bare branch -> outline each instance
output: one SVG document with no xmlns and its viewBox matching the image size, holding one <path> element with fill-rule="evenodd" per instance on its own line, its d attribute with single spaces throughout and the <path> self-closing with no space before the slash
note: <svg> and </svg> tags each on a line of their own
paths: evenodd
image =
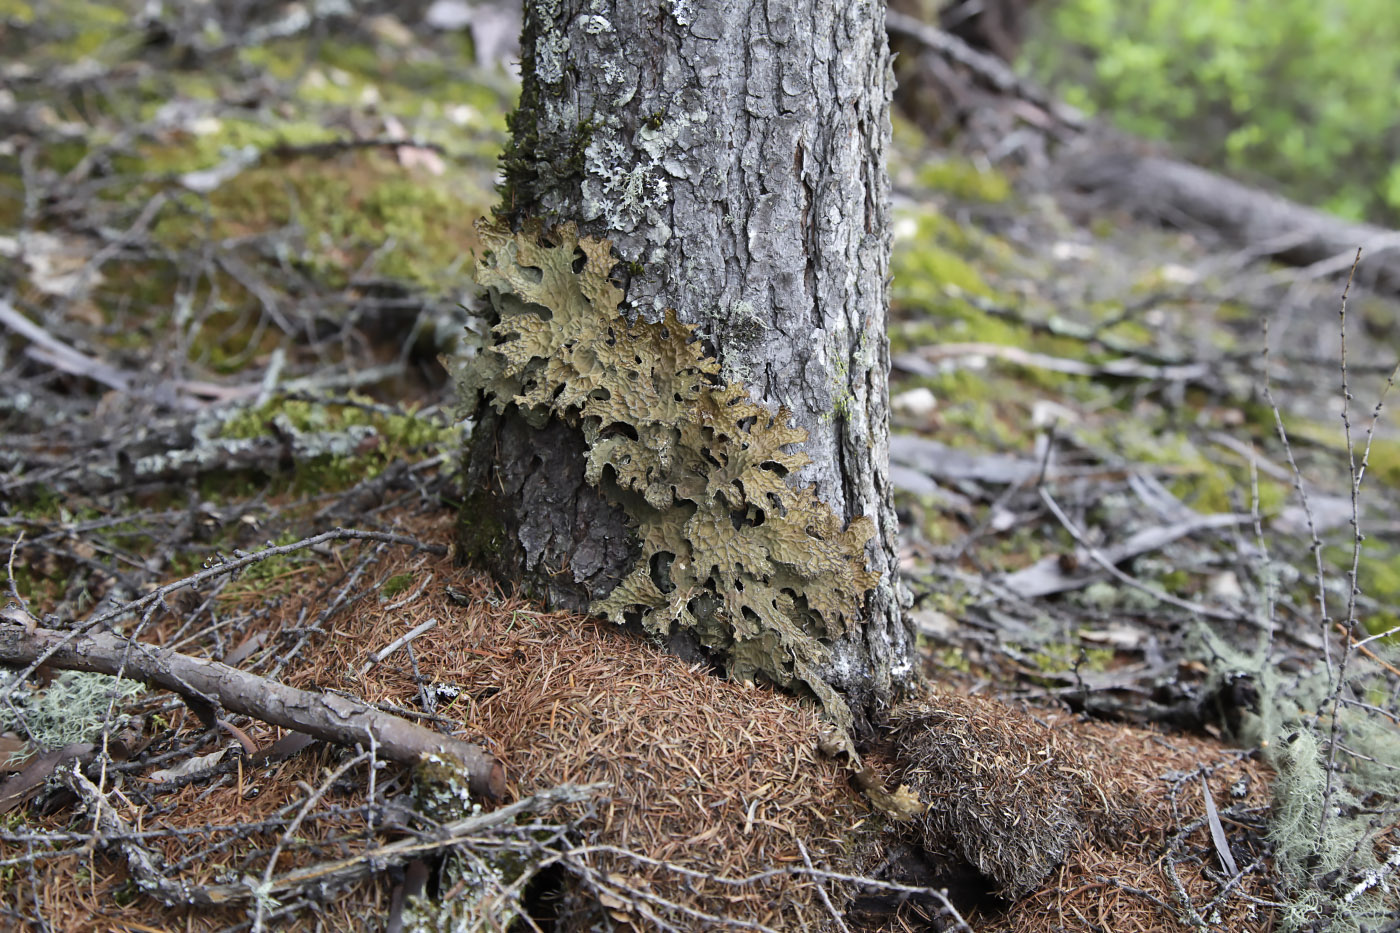
<svg viewBox="0 0 1400 933">
<path fill-rule="evenodd" d="M 19 625 L 0 626 L 0 663 L 16 666 L 31 664 L 43 656 L 52 668 L 119 675 L 168 689 L 197 704 L 214 705 L 273 724 L 346 745 L 375 742 L 386 758 L 415 765 L 425 753 L 445 753 L 458 757 L 467 772 L 472 793 L 500 800 L 505 790 L 503 765 L 479 746 L 441 734 L 346 697 L 304 691 L 213 661 L 197 658 L 109 634 L 74 637 L 70 634 L 42 628 L 29 633 Z"/>
</svg>

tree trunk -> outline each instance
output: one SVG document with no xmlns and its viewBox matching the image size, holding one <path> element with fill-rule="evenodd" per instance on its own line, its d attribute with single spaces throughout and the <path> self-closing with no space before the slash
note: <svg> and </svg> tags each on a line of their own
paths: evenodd
<svg viewBox="0 0 1400 933">
<path fill-rule="evenodd" d="M 914 681 L 913 636 L 899 605 L 894 514 L 888 477 L 886 317 L 890 206 L 885 161 L 891 79 L 881 3 L 825 0 L 669 0 L 526 0 L 522 50 L 523 89 L 505 159 L 502 216 L 517 226 L 529 219 L 577 223 L 582 233 L 610 239 L 624 264 L 627 315 L 656 322 L 671 307 L 719 362 L 724 383 L 741 383 L 753 401 L 774 412 L 784 409 L 807 436 L 800 448 L 812 461 L 786 478 L 789 487 L 813 486 L 843 525 L 866 515 L 875 529 L 863 557 L 877 581 L 864 595 L 858 623 L 822 640 L 829 652 L 817 668 L 822 681 L 844 694 L 858 725 Z M 557 419 L 542 427 L 514 405 L 483 415 L 473 433 L 462 547 L 556 606 L 583 608 L 606 596 L 628 573 L 640 550 L 618 500 L 585 483 L 586 439 L 577 428 Z M 687 637 L 675 632 L 674 648 L 684 651 Z"/>
</svg>

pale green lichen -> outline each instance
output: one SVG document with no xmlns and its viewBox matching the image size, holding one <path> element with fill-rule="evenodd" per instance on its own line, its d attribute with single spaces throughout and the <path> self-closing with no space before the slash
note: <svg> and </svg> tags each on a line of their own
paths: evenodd
<svg viewBox="0 0 1400 933">
<path fill-rule="evenodd" d="M 469 789 L 469 776 L 463 764 L 452 755 L 428 753 L 413 767 L 412 782 L 412 798 L 417 812 L 439 823 L 449 823 L 481 812 L 480 806 L 473 803 Z"/>
<path fill-rule="evenodd" d="M 522 876 L 535 873 L 537 866 L 510 856 L 505 850 L 494 853 L 468 845 L 451 848 L 440 867 L 440 889 L 458 892 L 452 897 L 435 898 L 422 893 L 405 900 L 402 928 L 410 933 L 466 933 L 507 929 L 525 912 L 519 900 L 524 886 Z M 416 812 L 440 824 L 448 824 L 481 814 L 483 808 L 472 800 L 469 790 L 469 777 L 462 763 L 450 755 L 426 754 L 412 770 L 412 797 Z"/>
<path fill-rule="evenodd" d="M 112 721 L 121 720 L 120 703 L 143 692 L 144 686 L 138 682 L 95 673 L 64 671 L 45 687 L 34 689 L 24 686 L 16 691 L 12 705 L 0 706 L 0 731 L 13 731 L 31 737 L 41 748 L 55 748 L 74 743 L 95 741 L 112 712 Z M 6 684 L 0 677 L 0 687 Z M 113 703 L 119 708 L 113 713 Z"/>
<path fill-rule="evenodd" d="M 850 711 L 816 671 L 830 655 L 822 640 L 840 637 L 859 616 L 864 595 L 879 579 L 865 564 L 865 545 L 875 531 L 869 518 L 857 518 L 846 529 L 834 511 L 816 497 L 814 487 L 793 488 L 784 479 L 810 462 L 804 454 L 788 451 L 807 440 L 806 430 L 790 426 L 788 411 L 770 412 L 751 401 L 743 385 L 721 381 L 719 362 L 705 355 L 691 328 L 668 310 L 661 322 L 627 321 L 618 310 L 624 294 L 608 278 L 616 263 L 608 241 L 578 236 L 571 224 L 556 229 L 549 238 L 483 224 L 479 233 L 491 252 L 478 263 L 479 282 L 490 289 L 501 321 L 494 327 L 494 345 L 460 376 L 468 398 L 480 392 L 500 411 L 513 404 L 537 417 L 558 417 L 580 427 L 588 446 L 586 478 L 620 505 L 634 524 L 642 550 L 633 571 L 592 610 L 620 623 L 633 616 L 658 637 L 683 628 L 728 657 L 731 675 L 746 681 L 763 675 L 782 686 L 810 688 L 837 724 L 850 725 Z"/>
<path fill-rule="evenodd" d="M 1400 741 L 1391 722 L 1372 715 L 1364 706 L 1331 702 L 1336 690 L 1334 667 L 1319 660 L 1300 672 L 1286 672 L 1275 663 L 1264 638 L 1252 652 L 1237 650 L 1204 624 L 1197 629 L 1202 654 L 1217 685 L 1244 675 L 1259 693 L 1253 708 L 1242 712 L 1236 738 L 1257 747 L 1275 773 L 1269 835 L 1288 899 L 1281 913 L 1281 929 L 1357 931 L 1380 928 L 1383 920 L 1395 917 L 1400 901 L 1392 885 L 1380 884 L 1390 870 L 1385 863 L 1395 850 L 1382 842 L 1386 833 L 1370 815 L 1400 794 Z M 1375 687 L 1390 693 L 1389 671 L 1400 659 L 1391 645 L 1377 641 L 1368 646 L 1374 657 L 1356 656 L 1349 663 L 1346 693 L 1365 696 Z M 1338 765 L 1328 779 L 1333 755 L 1328 743 L 1336 743 Z"/>
</svg>

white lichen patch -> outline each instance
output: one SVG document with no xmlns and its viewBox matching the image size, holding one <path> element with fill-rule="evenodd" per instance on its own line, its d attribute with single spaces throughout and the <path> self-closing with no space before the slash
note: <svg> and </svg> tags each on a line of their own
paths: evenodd
<svg viewBox="0 0 1400 933">
<path fill-rule="evenodd" d="M 440 823 L 447 823 L 480 813 L 481 806 L 473 802 L 469 789 L 469 776 L 462 764 L 447 754 L 428 754 L 415 768 L 413 774 L 413 801 L 418 812 Z"/>
<path fill-rule="evenodd" d="M 405 904 L 403 914 L 403 929 L 408 933 L 473 933 L 508 929 L 523 913 L 515 888 L 500 867 L 469 852 L 453 852 L 443 866 L 443 880 L 451 882 L 450 889 L 457 892 L 450 900 L 438 901 L 425 896 L 410 897 Z"/>
<path fill-rule="evenodd" d="M 556 84 L 563 80 L 565 60 L 570 47 L 569 38 L 558 31 L 543 31 L 536 41 L 535 54 L 535 75 L 544 84 Z"/>
<path fill-rule="evenodd" d="M 485 855 L 466 846 L 452 849 L 441 868 L 440 890 L 457 892 L 449 899 L 438 900 L 425 896 L 410 897 L 405 904 L 403 930 L 418 933 L 466 933 L 505 930 L 524 913 L 519 899 L 522 888 L 521 874 L 535 871 L 528 862 L 488 848 Z M 469 775 L 459 761 L 447 754 L 426 754 L 413 771 L 412 799 L 418 813 L 442 825 L 482 814 L 481 805 L 474 802 L 468 788 Z"/>
<path fill-rule="evenodd" d="M 584 170 L 581 184 L 584 220 L 603 219 L 610 229 L 630 233 L 642 228 L 646 239 L 652 248 L 647 255 L 648 262 L 661 263 L 666 260 L 665 246 L 673 233 L 665 218 L 672 198 L 670 177 L 687 178 L 686 146 L 710 120 L 706 109 L 659 108 L 627 141 L 620 119 L 615 115 L 605 118 L 596 129 L 584 153 Z M 622 68 L 612 70 L 620 83 L 624 79 Z"/>
<path fill-rule="evenodd" d="M 673 18 L 680 26 L 689 26 L 693 19 L 693 14 L 690 8 L 690 0 L 673 0 L 670 4 L 670 11 Z"/>
<path fill-rule="evenodd" d="M 604 219 L 610 229 L 631 232 L 641 223 L 658 224 L 661 219 L 661 211 L 668 203 L 670 191 L 668 182 L 655 171 L 655 162 L 636 162 L 631 148 L 621 139 L 615 117 L 595 131 L 593 138 L 585 151 L 585 173 L 582 181 L 583 215 L 586 220 Z"/>
</svg>

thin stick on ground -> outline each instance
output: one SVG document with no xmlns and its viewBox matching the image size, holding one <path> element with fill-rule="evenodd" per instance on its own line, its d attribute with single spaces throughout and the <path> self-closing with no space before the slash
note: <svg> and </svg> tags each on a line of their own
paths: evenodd
<svg viewBox="0 0 1400 933">
<path fill-rule="evenodd" d="M 209 580 L 235 575 L 247 567 L 273 557 L 287 554 L 337 540 L 369 540 L 389 544 L 405 545 L 441 556 L 447 549 L 439 545 L 430 545 L 404 535 L 355 529 L 337 528 L 285 545 L 275 545 L 250 553 L 237 553 L 230 559 L 220 559 L 194 574 L 158 587 L 146 595 L 118 606 L 84 622 L 78 627 L 65 633 L 47 649 L 47 653 L 36 656 L 28 665 L 0 694 L 7 697 L 14 686 L 24 680 L 66 644 L 85 632 L 114 622 L 126 615 L 142 613 L 142 625 L 146 624 L 157 608 L 165 604 L 166 597 L 182 589 L 195 589 Z M 9 576 L 13 586 L 14 576 L 12 572 Z"/>
<path fill-rule="evenodd" d="M 0 664 L 23 665 L 42 659 L 53 668 L 124 676 L 176 692 L 197 708 L 217 706 L 273 724 L 347 746 L 374 740 L 386 758 L 412 765 L 426 754 L 447 753 L 462 761 L 473 793 L 498 800 L 505 794 L 504 766 L 481 747 L 428 729 L 350 698 L 301 690 L 216 662 L 193 657 L 109 634 L 81 636 L 45 629 L 28 632 L 19 625 L 0 626 Z"/>
<path fill-rule="evenodd" d="M 370 779 L 373 780 L 374 762 L 372 752 L 364 752 L 342 763 L 321 782 L 320 786 L 311 791 L 296 815 L 276 843 L 265 865 L 261 882 L 252 886 L 254 905 L 253 933 L 263 933 L 267 908 L 274 901 L 269 893 L 278 860 L 284 848 L 293 841 L 304 820 L 321 799 L 344 774 L 366 759 L 370 762 Z M 372 790 L 368 796 L 371 813 L 373 809 L 374 798 Z"/>
</svg>

